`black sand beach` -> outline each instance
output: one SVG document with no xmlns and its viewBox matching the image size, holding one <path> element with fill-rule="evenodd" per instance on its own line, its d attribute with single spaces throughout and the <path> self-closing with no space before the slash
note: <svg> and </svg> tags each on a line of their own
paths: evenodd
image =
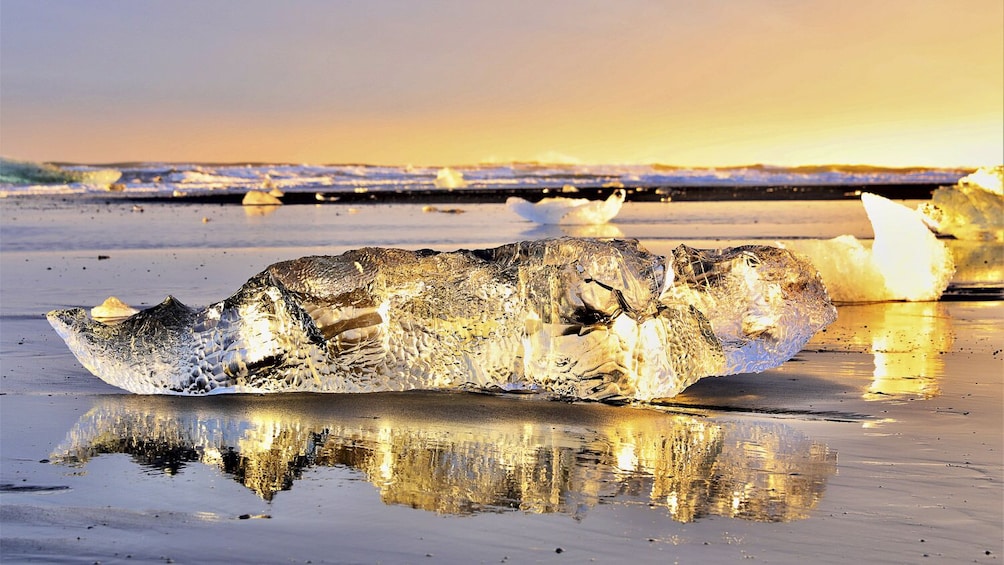
<svg viewBox="0 0 1004 565">
<path fill-rule="evenodd" d="M 219 300 L 273 261 L 370 245 L 447 249 L 483 246 L 577 230 L 535 227 L 509 215 L 497 204 L 462 204 L 460 214 L 427 213 L 410 204 L 285 206 L 261 215 L 234 205 L 146 203 L 136 212 L 133 202 L 92 203 L 10 199 L 2 202 L 3 252 L 0 258 L 0 501 L 0 550 L 4 562 L 121 563 L 625 562 L 712 563 L 751 559 L 772 563 L 995 563 L 1002 554 L 1004 463 L 1004 311 L 999 300 L 840 305 L 838 320 L 788 363 L 766 373 L 704 379 L 662 407 L 547 402 L 527 396 L 421 392 L 347 396 L 301 395 L 164 398 L 123 394 L 82 369 L 43 318 L 47 309 L 95 305 L 112 294 L 139 308 L 171 295 L 193 305 Z M 628 203 L 606 234 L 638 238 L 653 251 L 664 254 L 680 241 L 699 247 L 795 237 L 830 237 L 846 231 L 866 238 L 868 226 L 853 203 L 777 203 L 744 210 L 741 223 L 727 203 Z M 803 226 L 788 219 L 809 214 Z"/>
</svg>

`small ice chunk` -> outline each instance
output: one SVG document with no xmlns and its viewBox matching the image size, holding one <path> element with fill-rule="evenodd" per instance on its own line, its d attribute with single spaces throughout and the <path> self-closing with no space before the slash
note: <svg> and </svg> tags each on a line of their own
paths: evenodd
<svg viewBox="0 0 1004 565">
<path fill-rule="evenodd" d="M 96 320 L 105 322 L 121 320 L 130 317 L 140 311 L 130 306 L 114 296 L 110 296 L 101 304 L 92 308 L 90 312 L 92 317 Z"/>
<path fill-rule="evenodd" d="M 788 242 L 785 246 L 809 257 L 820 273 L 832 299 L 839 302 L 893 301 L 897 300 L 916 301 L 937 300 L 947 287 L 955 271 L 954 263 L 950 250 L 929 231 L 919 213 L 903 205 L 872 193 L 862 193 L 861 198 L 874 232 L 874 239 L 870 248 L 852 235 L 844 235 L 829 240 L 813 241 L 809 240 Z"/>
<path fill-rule="evenodd" d="M 1004 196 L 1004 165 L 993 167 L 982 167 L 958 181 L 958 186 L 967 186 L 977 188 L 999 195 Z"/>
<path fill-rule="evenodd" d="M 937 300 L 948 285 L 954 273 L 954 262 L 948 248 L 930 232 L 917 212 L 883 197 L 864 192 L 861 198 L 875 234 L 872 250 L 873 263 L 881 274 L 890 293 L 897 299 L 912 301 Z"/>
<path fill-rule="evenodd" d="M 280 199 L 271 194 L 263 191 L 255 190 L 251 190 L 246 193 L 242 201 L 242 205 L 247 206 L 274 206 L 283 204 Z"/>
<path fill-rule="evenodd" d="M 989 240 L 1004 241 L 1004 166 L 982 168 L 959 180 L 955 186 L 938 188 L 932 195 L 931 200 L 920 205 L 917 210 L 923 215 L 926 222 L 935 232 L 965 240 L 985 241 Z"/>
<path fill-rule="evenodd" d="M 619 213 L 625 198 L 625 190 L 617 189 L 604 201 L 595 201 L 582 198 L 550 197 L 534 203 L 518 197 L 511 197 L 507 199 L 506 204 L 509 209 L 523 218 L 541 224 L 582 225 L 594 225 L 606 223 L 613 219 Z"/>
</svg>

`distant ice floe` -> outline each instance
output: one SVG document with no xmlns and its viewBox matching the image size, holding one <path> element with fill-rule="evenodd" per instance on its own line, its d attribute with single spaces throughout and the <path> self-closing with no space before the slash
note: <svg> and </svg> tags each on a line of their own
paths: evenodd
<svg viewBox="0 0 1004 565">
<path fill-rule="evenodd" d="M 937 300 L 948 286 L 955 271 L 953 258 L 947 246 L 928 229 L 920 213 L 883 197 L 869 193 L 862 193 L 861 199 L 874 232 L 874 240 L 870 249 L 854 236 L 844 235 L 828 240 L 786 242 L 783 246 L 807 256 L 820 272 L 831 298 L 837 302 L 908 301 L 922 301 Z"/>
<path fill-rule="evenodd" d="M 603 224 L 613 219 L 619 212 L 623 204 L 626 195 L 624 190 L 617 190 L 604 201 L 596 201 L 580 198 L 553 197 L 543 199 L 535 204 L 524 199 L 516 197 L 507 198 L 506 204 L 507 208 L 523 218 L 536 223 L 551 225 L 559 224 L 564 225 L 594 225 Z"/>
<path fill-rule="evenodd" d="M 982 168 L 961 179 L 954 186 L 938 188 L 932 195 L 931 201 L 921 204 L 918 209 L 931 229 L 941 234 L 953 236 L 958 239 L 982 241 L 1004 241 L 1004 165 L 1000 166 Z"/>
</svg>

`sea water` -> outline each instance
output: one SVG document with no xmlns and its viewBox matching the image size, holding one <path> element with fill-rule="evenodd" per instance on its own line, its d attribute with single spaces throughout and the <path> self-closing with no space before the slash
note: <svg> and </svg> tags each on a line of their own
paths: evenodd
<svg viewBox="0 0 1004 565">
<path fill-rule="evenodd" d="M 686 168 L 657 165 L 575 165 L 528 163 L 484 164 L 466 167 L 281 164 L 212 164 L 147 162 L 95 166 L 63 165 L 65 169 L 77 172 L 112 168 L 122 172 L 115 189 L 128 193 L 170 194 L 206 191 L 245 192 L 250 189 L 275 188 L 289 192 L 393 191 L 426 190 L 534 188 L 538 189 L 601 185 L 715 187 L 823 186 L 886 184 L 953 184 L 973 170 L 967 169 L 912 168 L 892 168 L 852 166 L 780 167 L 759 165 L 755 166 L 715 168 Z M 38 183 L 26 178 L 21 183 L 7 178 L 0 186 L 0 195 L 106 192 L 109 186 L 90 183 Z"/>
</svg>

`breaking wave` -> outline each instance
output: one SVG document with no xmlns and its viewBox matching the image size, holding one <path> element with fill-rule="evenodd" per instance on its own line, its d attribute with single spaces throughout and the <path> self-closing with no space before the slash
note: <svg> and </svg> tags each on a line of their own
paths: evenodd
<svg viewBox="0 0 1004 565">
<path fill-rule="evenodd" d="M 61 166 L 3 159 L 0 174 L 0 196 L 40 194 L 104 192 L 112 188 L 128 193 L 165 194 L 203 192 L 245 192 L 252 189 L 278 189 L 288 192 L 330 191 L 335 192 L 477 189 L 483 190 L 521 188 L 558 189 L 567 186 L 591 187 L 624 185 L 643 186 L 715 187 L 824 186 L 894 184 L 936 184 L 953 185 L 974 170 L 967 169 L 913 168 L 890 168 L 840 165 L 787 167 L 762 165 L 714 168 L 689 168 L 660 165 L 602 165 L 527 163 L 486 164 L 460 167 L 377 166 L 356 164 L 321 165 L 268 163 L 232 164 L 126 163 L 101 166 Z M 43 173 L 28 174 L 29 169 Z"/>
</svg>

